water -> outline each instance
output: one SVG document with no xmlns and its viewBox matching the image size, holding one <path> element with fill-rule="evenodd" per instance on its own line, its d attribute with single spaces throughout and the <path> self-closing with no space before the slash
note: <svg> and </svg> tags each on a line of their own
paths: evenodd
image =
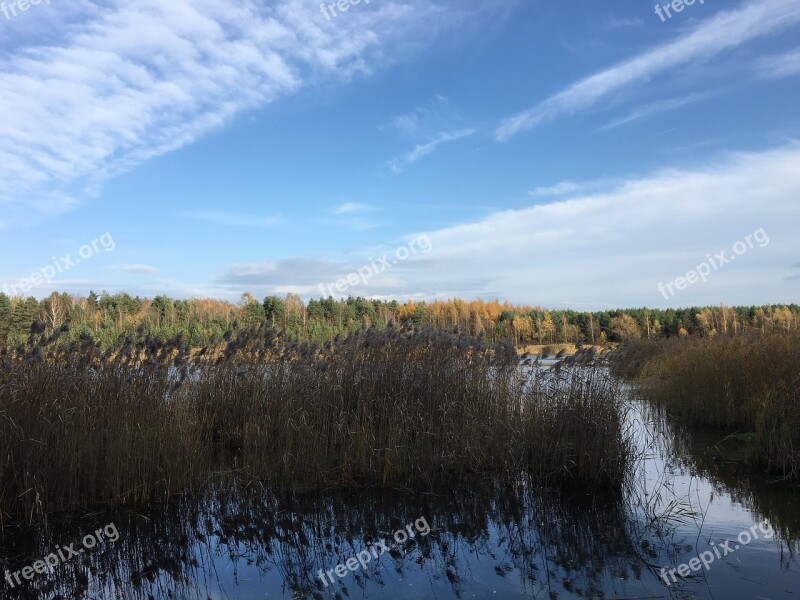
<svg viewBox="0 0 800 600">
<path fill-rule="evenodd" d="M 566 490 L 558 492 L 538 490 L 523 482 L 452 488 L 446 485 L 426 495 L 382 490 L 316 493 L 234 488 L 218 484 L 204 496 L 133 512 L 96 513 L 68 520 L 53 518 L 44 533 L 23 528 L 6 532 L 3 570 L 15 571 L 71 543 L 81 552 L 56 566 L 54 575 L 36 573 L 29 585 L 3 586 L 1 598 L 195 598 L 199 599 L 340 598 L 388 599 L 549 598 L 800 598 L 800 568 L 796 554 L 800 537 L 800 493 L 744 475 L 727 460 L 705 450 L 720 435 L 679 432 L 664 418 L 633 398 L 629 420 L 640 456 L 634 481 L 625 496 L 592 498 Z M 668 572 L 704 554 L 710 567 L 673 582 Z M 117 537 L 84 549 L 83 537 L 113 522 Z M 318 575 L 361 554 L 365 567 L 358 564 L 323 584 Z M 408 532 L 408 539 L 398 544 L 392 537 L 399 529 Z M 749 531 L 753 541 L 739 545 L 741 533 Z M 722 558 L 726 542 L 732 553 Z M 735 458 L 735 447 L 725 451 Z"/>
</svg>

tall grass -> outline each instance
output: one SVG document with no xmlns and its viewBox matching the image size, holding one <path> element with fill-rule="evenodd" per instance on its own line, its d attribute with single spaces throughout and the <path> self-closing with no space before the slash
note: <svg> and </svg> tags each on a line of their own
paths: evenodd
<svg viewBox="0 0 800 600">
<path fill-rule="evenodd" d="M 292 343 L 269 330 L 249 331 L 212 347 L 192 351 L 179 337 L 168 342 L 149 339 L 139 344 L 124 342 L 104 352 L 88 335 L 69 347 L 33 339 L 34 346 L 0 354 L 0 518 L 37 517 L 56 510 L 107 504 L 140 504 L 156 498 L 195 491 L 220 474 L 233 474 L 244 480 L 308 487 L 362 484 L 417 486 L 439 481 L 515 475 L 522 469 L 544 483 L 572 483 L 588 488 L 621 487 L 631 462 L 619 397 L 611 381 L 583 368 L 580 376 L 559 375 L 559 381 L 547 381 L 540 371 L 519 370 L 513 347 L 487 345 L 462 333 L 428 329 L 370 331 L 322 346 Z"/>
<path fill-rule="evenodd" d="M 763 470 L 788 478 L 800 478 L 800 336 L 796 332 L 766 333 L 753 332 L 735 337 L 677 338 L 652 342 L 645 341 L 629 343 L 618 352 L 615 362 L 614 372 L 637 378 L 647 396 L 689 426 L 707 426 L 720 428 L 730 433 L 753 434 L 742 438 L 752 440 L 748 460 Z"/>
<path fill-rule="evenodd" d="M 525 459 L 529 464 L 536 465 L 550 477 L 567 480 L 587 479 L 598 483 L 604 477 L 610 482 L 624 481 L 632 465 L 632 435 L 626 424 L 626 408 L 622 400 L 623 396 L 619 383 L 607 370 L 593 367 L 586 368 L 535 370 L 524 395 L 525 409 L 521 420 L 527 455 Z"/>
</svg>

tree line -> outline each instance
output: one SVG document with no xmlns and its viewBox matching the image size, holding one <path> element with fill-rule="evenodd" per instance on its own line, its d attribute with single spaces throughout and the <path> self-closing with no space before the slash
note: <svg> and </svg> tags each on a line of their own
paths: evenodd
<svg viewBox="0 0 800 600">
<path fill-rule="evenodd" d="M 191 345 L 202 346 L 222 338 L 225 334 L 267 324 L 301 341 L 327 341 L 372 327 L 382 329 L 390 325 L 429 324 L 439 328 L 458 328 L 493 343 L 507 340 L 518 346 L 533 344 L 604 344 L 630 338 L 728 334 L 735 335 L 746 330 L 791 331 L 800 326 L 800 306 L 792 305 L 694 307 L 673 309 L 639 308 L 599 311 L 549 310 L 543 308 L 480 300 L 467 301 L 456 299 L 428 302 L 375 300 L 358 297 L 312 299 L 306 303 L 297 295 L 269 296 L 260 301 L 247 292 L 238 303 L 208 299 L 139 298 L 125 293 L 110 294 L 90 292 L 87 297 L 55 293 L 40 301 L 32 297 L 10 297 L 0 292 L 0 344 L 15 345 L 28 339 L 31 333 L 47 335 L 59 329 L 67 330 L 60 339 L 69 341 L 88 334 L 106 346 L 126 337 L 139 338 L 149 336 L 170 339 L 179 334 Z"/>
</svg>

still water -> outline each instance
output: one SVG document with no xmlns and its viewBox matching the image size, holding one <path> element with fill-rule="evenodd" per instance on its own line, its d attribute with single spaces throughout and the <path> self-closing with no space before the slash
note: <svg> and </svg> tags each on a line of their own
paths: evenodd
<svg viewBox="0 0 800 600">
<path fill-rule="evenodd" d="M 727 442 L 709 451 L 720 436 L 713 433 L 680 432 L 664 417 L 632 398 L 629 421 L 639 454 L 635 478 L 625 493 L 590 497 L 565 490 L 541 491 L 524 482 L 483 484 L 471 488 L 442 486 L 425 494 L 369 489 L 345 492 L 307 493 L 214 485 L 204 498 L 183 500 L 142 512 L 94 513 L 71 519 L 51 519 L 46 531 L 6 530 L 3 570 L 14 572 L 60 550 L 66 561 L 18 586 L 3 580 L 0 598 L 85 599 L 299 599 L 303 598 L 424 599 L 606 598 L 627 599 L 664 598 L 800 598 L 800 567 L 796 554 L 800 537 L 800 492 L 743 474 L 736 467 L 736 447 Z M 85 547 L 85 536 L 113 523 L 114 536 Z"/>
</svg>

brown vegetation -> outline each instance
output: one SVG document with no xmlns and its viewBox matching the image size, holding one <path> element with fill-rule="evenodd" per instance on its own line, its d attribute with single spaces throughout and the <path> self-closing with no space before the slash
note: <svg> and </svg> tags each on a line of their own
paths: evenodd
<svg viewBox="0 0 800 600">
<path fill-rule="evenodd" d="M 665 408 L 685 425 L 717 427 L 730 434 L 753 433 L 738 439 L 752 440 L 747 459 L 755 466 L 787 478 L 800 478 L 800 335 L 795 331 L 761 333 L 753 332 L 735 337 L 718 335 L 702 338 L 675 338 L 667 340 L 641 340 L 624 344 L 615 357 L 614 369 L 619 374 L 637 379 L 647 397 Z"/>
<path fill-rule="evenodd" d="M 617 385 L 601 372 L 586 368 L 549 373 L 521 368 L 511 345 L 490 346 L 464 334 L 432 329 L 373 330 L 325 345 L 290 343 L 272 329 L 259 329 L 233 336 L 222 346 L 193 351 L 178 337 L 167 343 L 150 338 L 136 345 L 128 341 L 106 350 L 88 336 L 68 345 L 55 344 L 55 339 L 0 354 L 0 515 L 4 519 L 24 514 L 30 518 L 55 510 L 107 503 L 139 504 L 161 496 L 196 490 L 219 473 L 234 474 L 242 480 L 308 486 L 368 484 L 413 486 L 434 481 L 518 475 L 524 471 L 546 485 L 568 482 L 589 489 L 620 489 L 630 466 L 630 452 Z"/>
</svg>

